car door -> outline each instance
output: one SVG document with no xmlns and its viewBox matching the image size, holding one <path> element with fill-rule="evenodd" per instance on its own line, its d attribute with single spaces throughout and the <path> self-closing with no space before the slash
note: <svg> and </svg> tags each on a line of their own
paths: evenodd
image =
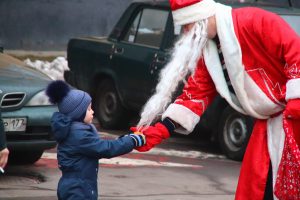
<svg viewBox="0 0 300 200">
<path fill-rule="evenodd" d="M 158 73 L 167 61 L 165 54 L 161 49 L 169 15 L 169 11 L 164 9 L 159 9 L 156 7 L 139 7 L 135 14 L 129 22 L 128 27 L 121 35 L 120 39 L 116 42 L 112 48 L 111 61 L 117 78 L 118 76 L 117 85 L 125 102 L 129 104 L 128 107 L 133 108 L 140 108 L 146 101 L 153 92 L 153 90 L 157 82 Z"/>
</svg>

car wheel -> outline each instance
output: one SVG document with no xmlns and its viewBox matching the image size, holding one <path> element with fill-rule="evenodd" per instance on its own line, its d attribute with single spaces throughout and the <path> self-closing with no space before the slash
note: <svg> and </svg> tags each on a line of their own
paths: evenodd
<svg viewBox="0 0 300 200">
<path fill-rule="evenodd" d="M 41 157 L 44 151 L 43 150 L 27 151 L 16 151 L 12 150 L 10 153 L 9 158 L 9 163 L 12 164 L 32 164 L 39 160 Z"/>
<path fill-rule="evenodd" d="M 238 112 L 229 106 L 225 108 L 221 116 L 220 122 L 218 128 L 218 136 L 221 148 L 225 155 L 229 158 L 234 160 L 241 161 L 243 158 L 253 127 L 253 119 Z"/>
<path fill-rule="evenodd" d="M 116 89 L 114 83 L 110 80 L 106 79 L 99 83 L 97 89 L 95 107 L 95 112 L 96 116 L 100 123 L 100 126 L 104 128 L 111 129 L 118 128 L 122 127 L 128 123 L 128 119 L 126 110 L 125 109 L 122 105 Z"/>
</svg>

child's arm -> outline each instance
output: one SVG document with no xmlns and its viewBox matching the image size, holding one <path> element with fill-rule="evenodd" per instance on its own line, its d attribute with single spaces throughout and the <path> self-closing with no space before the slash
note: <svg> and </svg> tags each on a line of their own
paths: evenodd
<svg viewBox="0 0 300 200">
<path fill-rule="evenodd" d="M 79 141 L 79 149 L 80 153 L 90 157 L 105 158 L 110 158 L 125 154 L 131 152 L 135 147 L 144 145 L 145 143 L 145 139 L 131 134 L 126 135 L 123 137 L 118 138 L 114 140 L 104 140 L 99 137 L 99 136 L 94 134 L 90 132 L 85 132 L 82 136 Z M 139 142 L 136 141 L 138 140 Z"/>
</svg>

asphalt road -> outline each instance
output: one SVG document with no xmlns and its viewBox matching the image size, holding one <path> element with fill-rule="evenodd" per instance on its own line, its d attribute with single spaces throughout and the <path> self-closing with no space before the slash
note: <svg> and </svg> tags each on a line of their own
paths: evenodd
<svg viewBox="0 0 300 200">
<path fill-rule="evenodd" d="M 123 156 L 111 159 L 101 159 L 98 183 L 99 189 L 99 199 L 104 200 L 201 200 L 225 200 L 234 199 L 240 166 L 241 163 L 229 160 L 224 157 L 216 146 L 198 137 L 190 137 L 175 135 L 147 153 L 140 153 L 136 151 Z M 8 166 L 5 170 L 5 174 L 0 176 L 0 199 L 15 200 L 38 200 L 36 199 L 51 200 L 56 199 L 56 187 L 60 176 L 60 172 L 57 167 L 56 153 L 56 149 L 52 149 L 45 152 L 41 159 L 33 165 L 21 166 Z M 108 139 L 112 139 L 119 136 L 124 131 L 102 131 L 100 136 Z"/>
</svg>

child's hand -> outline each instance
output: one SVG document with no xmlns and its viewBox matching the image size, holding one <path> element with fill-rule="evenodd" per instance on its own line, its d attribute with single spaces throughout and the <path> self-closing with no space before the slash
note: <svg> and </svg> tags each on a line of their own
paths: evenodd
<svg viewBox="0 0 300 200">
<path fill-rule="evenodd" d="M 146 143 L 146 139 L 145 135 L 139 132 L 134 132 L 136 133 L 132 133 L 127 136 L 130 136 L 132 138 L 135 143 L 135 147 L 140 147 L 145 145 Z"/>
</svg>

